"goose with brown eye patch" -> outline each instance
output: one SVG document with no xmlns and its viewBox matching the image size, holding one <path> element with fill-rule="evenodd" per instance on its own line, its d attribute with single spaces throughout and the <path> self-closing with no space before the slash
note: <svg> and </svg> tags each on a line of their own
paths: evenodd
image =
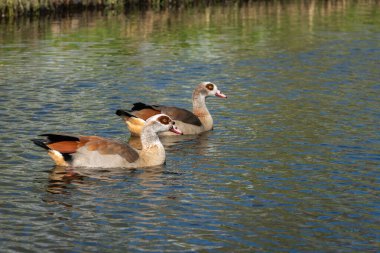
<svg viewBox="0 0 380 253">
<path fill-rule="evenodd" d="M 183 134 L 175 125 L 173 121 L 167 115 L 159 114 L 151 117 L 147 119 L 141 131 L 141 139 L 142 149 L 138 150 L 127 144 L 115 140 L 94 136 L 76 136 L 60 134 L 42 134 L 44 138 L 32 140 L 36 145 L 46 149 L 49 155 L 54 161 L 56 165 L 61 166 L 80 167 L 125 168 L 135 168 L 162 165 L 165 161 L 165 151 L 163 146 L 158 137 L 157 133 L 161 132 L 170 131 L 176 134 Z M 133 115 L 129 114 L 129 117 L 134 117 Z"/>
<path fill-rule="evenodd" d="M 197 85 L 193 93 L 192 99 L 193 103 L 193 110 L 191 111 L 177 107 L 160 105 L 149 105 L 141 102 L 135 103 L 131 110 L 127 111 L 121 110 L 117 110 L 116 114 L 123 118 L 133 136 L 141 136 L 141 130 L 147 119 L 153 115 L 162 113 L 169 116 L 186 135 L 202 133 L 213 129 L 213 120 L 211 115 L 206 106 L 206 97 L 210 97 L 214 96 L 222 98 L 228 98 L 218 88 L 216 84 L 209 82 L 202 82 Z M 173 135 L 171 132 L 163 132 L 158 135 Z M 164 124 L 168 124 L 164 121 L 160 121 Z M 128 116 L 130 113 L 133 117 Z"/>
</svg>

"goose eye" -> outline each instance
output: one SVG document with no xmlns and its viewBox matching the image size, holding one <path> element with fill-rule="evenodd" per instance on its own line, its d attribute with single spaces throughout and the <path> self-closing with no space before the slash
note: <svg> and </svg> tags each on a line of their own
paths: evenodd
<svg viewBox="0 0 380 253">
<path fill-rule="evenodd" d="M 212 83 L 208 83 L 206 86 L 207 89 L 211 91 L 214 89 L 214 85 Z"/>
<path fill-rule="evenodd" d="M 160 123 L 165 124 L 165 125 L 169 124 L 170 120 L 169 118 L 165 116 L 160 116 L 162 117 L 158 117 L 160 118 L 158 119 Z"/>
</svg>

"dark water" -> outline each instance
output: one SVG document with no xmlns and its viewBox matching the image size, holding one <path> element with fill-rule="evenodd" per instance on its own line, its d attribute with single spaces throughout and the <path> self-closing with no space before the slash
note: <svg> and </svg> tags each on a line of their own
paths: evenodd
<svg viewBox="0 0 380 253">
<path fill-rule="evenodd" d="M 59 20 L 24 21 L 14 24 L 0 24 L 0 66 L 1 110 L 0 141 L 0 244 L 2 252 L 210 252 L 380 252 L 380 201 L 379 197 L 380 141 L 380 5 L 374 1 L 311 1 L 306 3 L 257 3 L 247 6 L 229 6 L 171 12 L 118 15 L 86 15 Z M 98 135 L 128 141 L 129 135 L 121 120 L 113 114 L 116 109 L 130 107 L 131 103 L 139 101 L 159 103 L 191 108 L 191 92 L 199 81 L 213 81 L 230 97 L 226 100 L 211 97 L 207 102 L 215 122 L 215 131 L 194 138 L 182 137 L 164 140 L 167 147 L 167 164 L 157 168 L 130 170 L 77 170 L 75 174 L 54 167 L 49 157 L 29 140 L 44 132 L 59 132 Z"/>
</svg>

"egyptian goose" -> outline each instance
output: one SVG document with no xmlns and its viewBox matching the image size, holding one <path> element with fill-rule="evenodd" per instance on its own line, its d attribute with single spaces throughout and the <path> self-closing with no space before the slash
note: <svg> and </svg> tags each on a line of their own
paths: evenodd
<svg viewBox="0 0 380 253">
<path fill-rule="evenodd" d="M 210 82 L 203 82 L 198 84 L 194 91 L 192 96 L 193 104 L 193 112 L 188 111 L 188 110 L 175 107 L 171 107 L 159 105 L 148 105 L 140 102 L 134 104 L 133 108 L 129 111 L 123 110 L 117 110 L 116 114 L 123 118 L 132 136 L 140 136 L 146 120 L 153 115 L 162 113 L 168 115 L 175 121 L 177 126 L 182 130 L 183 134 L 197 134 L 214 129 L 213 128 L 213 120 L 205 104 L 206 97 L 215 96 L 222 98 L 227 98 L 227 96 L 220 92 L 215 84 Z M 158 133 L 161 135 L 174 135 L 166 130 L 165 132 Z"/>
<path fill-rule="evenodd" d="M 124 144 L 118 141 L 95 136 L 76 136 L 56 134 L 42 134 L 46 139 L 37 139 L 31 140 L 37 145 L 47 150 L 50 156 L 58 166 L 89 167 L 104 167 L 102 168 L 118 167 L 135 168 L 162 165 L 165 161 L 165 151 L 163 146 L 158 137 L 157 133 L 165 131 L 171 131 L 176 134 L 182 134 L 171 118 L 163 114 L 159 114 L 153 116 L 147 120 L 141 132 L 141 136 L 142 150 L 137 150 L 127 144 Z"/>
</svg>

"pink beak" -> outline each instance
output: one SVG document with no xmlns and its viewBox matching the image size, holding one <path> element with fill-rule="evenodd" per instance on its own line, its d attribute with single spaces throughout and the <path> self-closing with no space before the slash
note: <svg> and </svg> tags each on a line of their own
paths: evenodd
<svg viewBox="0 0 380 253">
<path fill-rule="evenodd" d="M 183 135 L 183 132 L 182 131 L 178 129 L 179 128 L 173 125 L 169 130 L 170 131 L 177 134 L 182 135 Z"/>
<path fill-rule="evenodd" d="M 221 98 L 226 98 L 228 97 L 224 94 L 219 91 L 221 90 L 217 90 L 216 94 L 214 95 Z"/>
</svg>

